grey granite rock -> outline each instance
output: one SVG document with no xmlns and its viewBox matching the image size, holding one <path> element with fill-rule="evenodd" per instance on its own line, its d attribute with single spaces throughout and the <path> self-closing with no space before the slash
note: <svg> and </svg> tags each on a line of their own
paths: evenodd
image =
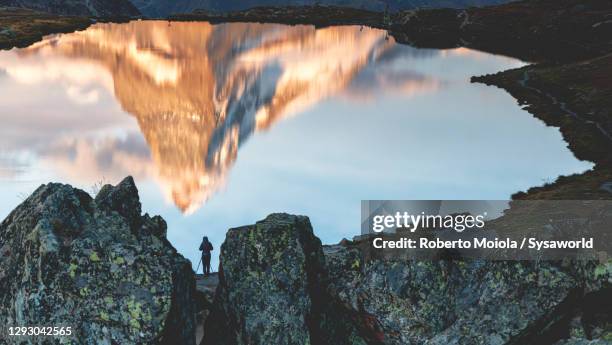
<svg viewBox="0 0 612 345">
<path fill-rule="evenodd" d="M 204 344 L 428 344 L 502 345 L 521 344 L 552 344 L 580 333 L 584 338 L 609 337 L 611 290 L 610 263 L 564 261 L 560 262 L 457 260 L 422 261 L 369 257 L 364 249 L 364 240 L 323 247 L 313 234 L 308 217 L 274 214 L 254 225 L 230 230 L 222 247 L 220 280 L 211 314 L 206 323 Z M 581 321 L 573 322 L 579 315 Z"/>
<path fill-rule="evenodd" d="M 166 223 L 159 217 L 141 216 L 141 208 L 136 187 L 132 178 L 127 178 L 116 186 L 105 186 L 94 201 L 87 193 L 67 185 L 57 184 L 42 185 L 0 224 L 0 324 L 4 326 L 71 326 L 74 336 L 65 339 L 77 344 L 195 344 L 194 299 L 195 280 L 189 261 L 180 256 L 165 237 Z M 10 344 L 16 344 L 23 340 L 40 344 L 50 338 L 24 338 L 10 337 L 5 341 Z"/>
</svg>

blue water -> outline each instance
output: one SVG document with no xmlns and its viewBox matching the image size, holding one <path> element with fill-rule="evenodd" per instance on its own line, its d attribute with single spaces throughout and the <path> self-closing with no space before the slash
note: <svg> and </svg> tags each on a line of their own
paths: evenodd
<svg viewBox="0 0 612 345">
<path fill-rule="evenodd" d="M 513 193 L 554 180 L 557 176 L 583 172 L 593 164 L 576 160 L 556 128 L 548 127 L 520 108 L 503 90 L 469 82 L 469 77 L 524 66 L 522 61 L 466 49 L 424 50 L 394 43 L 383 31 L 357 27 L 335 27 L 316 30 L 312 27 L 253 24 L 168 23 L 143 21 L 124 24 L 98 24 L 82 32 L 52 36 L 28 48 L 0 52 L 0 186 L 4 192 L 0 204 L 2 218 L 41 183 L 62 181 L 95 193 L 100 183 L 116 183 L 129 174 L 136 178 L 145 212 L 162 215 L 169 224 L 169 240 L 197 266 L 199 240 L 206 234 L 218 249 L 228 228 L 252 223 L 275 211 L 309 215 L 316 234 L 327 244 L 359 234 L 361 199 L 508 199 Z"/>
</svg>

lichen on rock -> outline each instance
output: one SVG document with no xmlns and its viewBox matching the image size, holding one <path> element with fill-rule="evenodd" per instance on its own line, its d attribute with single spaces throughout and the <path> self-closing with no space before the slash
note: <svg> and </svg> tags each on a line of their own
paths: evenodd
<svg viewBox="0 0 612 345">
<path fill-rule="evenodd" d="M 314 236 L 308 217 L 283 214 L 273 214 L 254 225 L 229 230 L 221 250 L 219 282 L 211 313 L 206 322 L 204 344 L 296 344 L 365 344 L 349 321 L 348 316 L 338 308 L 325 289 L 327 279 L 325 269 L 325 263 L 320 240 Z"/>
<path fill-rule="evenodd" d="M 8 326 L 71 326 L 74 334 L 69 340 L 77 344 L 189 344 L 195 343 L 193 299 L 195 284 L 190 262 L 177 253 L 165 237 L 166 225 L 162 218 L 142 215 L 138 192 L 132 178 L 128 177 L 116 186 L 104 186 L 96 198 L 92 199 L 87 193 L 67 185 L 51 183 L 40 187 L 0 224 L 0 307 L 0 324 Z M 24 339 L 8 338 L 8 343 L 18 343 Z"/>
<path fill-rule="evenodd" d="M 577 262 L 568 260 L 558 262 L 461 260 L 443 260 L 421 261 L 407 259 L 367 257 L 367 240 L 345 241 L 338 245 L 324 246 L 313 234 L 308 217 L 283 214 L 274 214 L 253 225 L 230 230 L 222 247 L 220 261 L 220 279 L 211 313 L 206 321 L 203 345 L 214 344 L 387 344 L 391 345 L 414 344 L 500 345 L 525 344 L 606 344 L 610 335 L 611 298 L 610 275 L 607 264 L 588 261 Z"/>
</svg>

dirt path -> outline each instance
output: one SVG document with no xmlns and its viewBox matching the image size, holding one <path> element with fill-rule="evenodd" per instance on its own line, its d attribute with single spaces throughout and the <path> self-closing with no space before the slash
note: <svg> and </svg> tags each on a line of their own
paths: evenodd
<svg viewBox="0 0 612 345">
<path fill-rule="evenodd" d="M 600 124 L 594 121 L 585 119 L 569 108 L 565 102 L 559 100 L 554 96 L 549 93 L 544 92 L 538 88 L 528 85 L 529 79 L 530 79 L 528 71 L 525 71 L 522 78 L 519 82 L 521 86 L 528 89 L 536 92 L 550 99 L 553 104 L 558 106 L 561 110 L 572 117 L 584 122 L 588 124 L 595 125 L 600 132 L 607 138 L 612 141 L 612 135 L 605 130 Z"/>
</svg>

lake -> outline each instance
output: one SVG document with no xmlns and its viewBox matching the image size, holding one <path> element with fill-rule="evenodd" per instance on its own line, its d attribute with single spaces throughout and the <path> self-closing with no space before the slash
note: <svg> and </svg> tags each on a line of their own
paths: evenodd
<svg viewBox="0 0 612 345">
<path fill-rule="evenodd" d="M 507 200 L 513 193 L 554 180 L 557 176 L 583 172 L 593 164 L 575 159 L 558 130 L 529 115 L 503 90 L 469 82 L 470 77 L 523 66 L 523 61 L 462 48 L 446 50 L 419 49 L 395 43 L 384 31 L 356 26 L 321 28 L 267 24 L 170 23 L 163 21 L 137 21 L 124 24 L 97 24 L 82 32 L 50 36 L 27 48 L 0 52 L 0 184 L 3 194 L 0 204 L 1 219 L 41 184 L 53 181 L 69 183 L 94 194 L 102 183 L 116 183 L 129 174 L 135 177 L 145 212 L 162 215 L 169 223 L 168 237 L 175 247 L 197 266 L 199 240 L 206 233 L 216 247 L 215 258 L 228 228 L 252 223 L 275 211 L 309 215 L 316 234 L 328 244 L 360 233 L 360 199 L 470 199 Z"/>
</svg>

